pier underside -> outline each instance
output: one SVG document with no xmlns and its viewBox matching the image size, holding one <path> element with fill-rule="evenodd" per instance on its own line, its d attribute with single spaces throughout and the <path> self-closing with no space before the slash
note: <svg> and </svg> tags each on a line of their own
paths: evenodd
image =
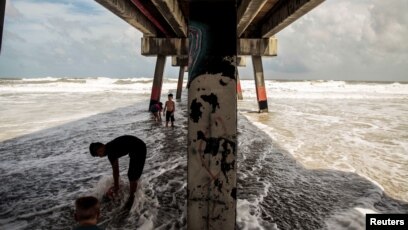
<svg viewBox="0 0 408 230">
<path fill-rule="evenodd" d="M 160 100 L 166 56 L 172 56 L 172 65 L 180 67 L 176 98 L 180 99 L 185 71 L 188 70 L 188 192 L 188 213 L 187 217 L 188 229 L 235 229 L 236 209 L 236 201 L 237 111 L 237 99 L 243 99 L 237 68 L 245 56 L 250 56 L 252 60 L 259 112 L 268 112 L 267 90 L 265 86 L 265 76 L 262 64 L 262 57 L 277 57 L 277 39 L 274 35 L 317 6 L 325 0 L 158 0 L 95 0 L 99 3 L 143 33 L 140 53 L 145 56 L 157 56 L 157 60 L 152 88 L 150 105 Z"/>
</svg>

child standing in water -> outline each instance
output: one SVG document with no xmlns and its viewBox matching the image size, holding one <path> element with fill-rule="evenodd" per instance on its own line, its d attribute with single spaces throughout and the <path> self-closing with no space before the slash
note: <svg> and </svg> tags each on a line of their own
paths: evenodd
<svg viewBox="0 0 408 230">
<path fill-rule="evenodd" d="M 171 119 L 171 126 L 174 127 L 174 118 L 175 106 L 175 102 L 171 99 L 173 99 L 173 94 L 169 93 L 171 94 L 168 94 L 168 101 L 165 102 L 165 106 L 163 110 L 163 115 L 166 114 L 166 127 L 168 127 L 168 124 Z"/>
<path fill-rule="evenodd" d="M 157 122 L 161 122 L 161 118 L 162 104 L 163 103 L 159 102 L 154 104 L 150 107 L 150 110 L 154 116 L 155 117 L 155 121 Z"/>
</svg>

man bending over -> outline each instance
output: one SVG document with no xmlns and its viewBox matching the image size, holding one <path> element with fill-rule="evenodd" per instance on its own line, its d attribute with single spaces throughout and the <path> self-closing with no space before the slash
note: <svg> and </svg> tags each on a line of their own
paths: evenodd
<svg viewBox="0 0 408 230">
<path fill-rule="evenodd" d="M 128 171 L 129 187 L 130 192 L 128 201 L 126 203 L 125 207 L 129 208 L 132 206 L 134 199 L 134 194 L 137 188 L 138 179 L 139 179 L 142 173 L 144 167 L 146 155 L 146 145 L 143 141 L 136 137 L 128 135 L 124 135 L 116 138 L 106 144 L 103 144 L 99 142 L 91 143 L 89 148 L 92 156 L 97 157 L 95 156 L 103 157 L 107 156 L 111 164 L 113 172 L 114 185 L 110 189 L 117 195 L 119 188 L 119 164 L 118 159 L 125 155 L 129 155 L 130 159 Z"/>
</svg>

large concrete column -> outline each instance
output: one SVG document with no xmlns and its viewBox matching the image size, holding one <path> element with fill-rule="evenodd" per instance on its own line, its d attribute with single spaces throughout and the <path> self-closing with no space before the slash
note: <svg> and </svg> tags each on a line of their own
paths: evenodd
<svg viewBox="0 0 408 230">
<path fill-rule="evenodd" d="M 181 99 L 182 89 L 184 74 L 184 73 L 186 69 L 186 67 L 184 66 L 180 66 L 178 82 L 177 88 L 176 99 Z"/>
<path fill-rule="evenodd" d="M 155 69 L 154 77 L 152 87 L 150 104 L 149 105 L 149 110 L 151 105 L 159 101 L 160 101 L 161 91 L 162 90 L 163 76 L 166 59 L 166 56 L 162 55 L 158 55 L 157 58 Z"/>
<path fill-rule="evenodd" d="M 266 91 L 264 78 L 264 74 L 263 69 L 261 56 L 252 56 L 253 67 L 255 80 L 256 89 L 258 104 L 259 108 L 259 112 L 268 112 L 268 108 Z"/>
<path fill-rule="evenodd" d="M 190 44 L 189 57 L 190 63 L 189 67 L 188 116 L 188 206 L 187 223 L 188 229 L 194 230 L 199 229 L 220 229 L 231 230 L 235 229 L 236 213 L 236 180 L 237 132 L 236 67 L 237 44 L 236 33 L 236 0 L 192 0 L 190 4 L 189 33 Z"/>
</svg>

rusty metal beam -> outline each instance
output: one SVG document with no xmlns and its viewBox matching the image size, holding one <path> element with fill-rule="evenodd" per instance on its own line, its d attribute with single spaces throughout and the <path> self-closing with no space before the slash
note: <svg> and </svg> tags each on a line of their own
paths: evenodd
<svg viewBox="0 0 408 230">
<path fill-rule="evenodd" d="M 157 36 L 157 30 L 147 18 L 132 4 L 127 0 L 94 0 L 122 19 L 140 31 L 146 36 Z"/>
<path fill-rule="evenodd" d="M 269 18 L 262 26 L 261 33 L 261 37 L 267 38 L 273 36 L 284 28 L 292 23 L 324 1 L 325 0 L 288 0 L 281 3 L 277 8 L 273 8 Z"/>
<path fill-rule="evenodd" d="M 187 35 L 187 25 L 185 21 L 185 19 L 182 12 L 177 0 L 152 0 L 153 3 L 162 15 L 172 28 L 177 36 L 180 37 L 186 37 Z"/>
<path fill-rule="evenodd" d="M 139 0 L 130 0 L 141 12 L 144 15 L 149 19 L 151 23 L 152 23 L 167 37 L 171 37 L 171 36 L 168 30 L 167 31 L 161 23 L 160 23 L 159 19 L 155 17 L 151 11 L 144 5 L 146 3 Z"/>
<path fill-rule="evenodd" d="M 237 27 L 237 37 L 240 37 L 251 23 L 256 16 L 268 0 L 242 0 L 242 1 L 237 12 L 237 22 L 238 20 Z M 278 0 L 274 0 L 272 1 L 276 1 Z"/>
</svg>

